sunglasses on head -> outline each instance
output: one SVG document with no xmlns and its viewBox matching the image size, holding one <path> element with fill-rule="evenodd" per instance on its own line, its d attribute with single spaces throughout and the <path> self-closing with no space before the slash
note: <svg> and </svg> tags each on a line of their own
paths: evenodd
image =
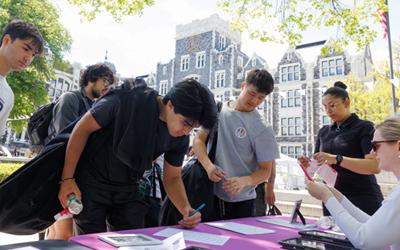
<svg viewBox="0 0 400 250">
<path fill-rule="evenodd" d="M 397 140 L 383 140 L 379 141 L 371 141 L 373 151 L 376 152 L 378 150 L 381 143 L 397 142 Z"/>
</svg>

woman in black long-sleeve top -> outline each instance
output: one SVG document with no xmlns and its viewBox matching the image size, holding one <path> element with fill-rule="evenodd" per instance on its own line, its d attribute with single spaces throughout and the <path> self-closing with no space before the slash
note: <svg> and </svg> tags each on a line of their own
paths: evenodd
<svg viewBox="0 0 400 250">
<path fill-rule="evenodd" d="M 334 86 L 326 90 L 323 96 L 322 103 L 327 114 L 333 122 L 331 125 L 327 125 L 321 128 L 318 134 L 313 157 L 320 165 L 325 163 L 330 165 L 338 172 L 335 188 L 342 192 L 352 203 L 368 214 L 372 215 L 381 205 L 383 198 L 380 188 L 376 180 L 375 174 L 379 173 L 378 162 L 374 159 L 366 157 L 370 152 L 372 147 L 371 142 L 374 130 L 373 123 L 369 121 L 359 119 L 357 115 L 350 112 L 350 101 L 348 93 L 346 90 L 347 86 L 341 82 L 336 82 Z M 298 158 L 303 166 L 308 167 L 309 163 L 309 158 L 302 156 Z M 328 211 L 324 208 L 324 215 L 328 215 Z"/>
</svg>

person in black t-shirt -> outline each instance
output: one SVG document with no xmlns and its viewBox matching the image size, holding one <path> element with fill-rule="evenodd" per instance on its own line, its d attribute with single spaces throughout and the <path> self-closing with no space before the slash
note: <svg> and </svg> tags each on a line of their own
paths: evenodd
<svg viewBox="0 0 400 250">
<path fill-rule="evenodd" d="M 91 65 L 85 69 L 80 78 L 80 90 L 73 92 L 66 92 L 58 99 L 53 109 L 53 117 L 49 127 L 49 140 L 59 134 L 62 130 L 89 110 L 95 99 L 105 94 L 108 89 L 110 84 L 113 84 L 114 80 L 114 75 L 110 68 L 106 64 L 101 63 L 97 64 Z M 73 235 L 73 223 L 72 219 L 66 219 L 59 221 L 57 221 L 49 228 L 45 239 L 57 239 L 66 240 Z"/>
<path fill-rule="evenodd" d="M 201 213 L 189 216 L 194 210 L 189 204 L 181 178 L 181 167 L 189 142 L 188 134 L 195 127 L 202 126 L 208 129 L 212 128 L 217 118 L 217 108 L 212 94 L 207 87 L 194 80 L 189 79 L 174 85 L 165 97 L 158 96 L 154 90 L 141 86 L 134 87 L 126 85 L 110 91 L 95 104 L 90 111 L 85 114 L 75 127 L 68 143 L 59 194 L 59 198 L 63 207 L 67 207 L 67 198 L 70 193 L 74 193 L 82 200 L 83 210 L 75 219 L 78 234 L 85 234 L 106 231 L 124 230 L 143 227 L 144 219 L 145 205 L 138 190 L 138 182 L 145 169 L 151 167 L 151 162 L 164 153 L 164 173 L 163 180 L 166 193 L 182 215 L 183 219 L 179 223 L 183 226 L 189 228 L 193 227 L 201 221 Z"/>
<path fill-rule="evenodd" d="M 380 172 L 377 160 L 367 156 L 372 148 L 371 140 L 372 140 L 374 129 L 372 122 L 359 119 L 357 115 L 350 112 L 350 101 L 348 93 L 346 90 L 347 86 L 341 82 L 336 82 L 334 86 L 326 90 L 323 96 L 322 103 L 328 116 L 332 119 L 333 123 L 325 126 L 321 128 L 318 134 L 313 157 L 321 165 L 325 163 L 330 165 L 336 170 L 338 174 L 335 185 L 335 188 L 342 192 L 352 203 L 368 214 L 372 215 L 381 205 L 383 198 L 379 185 L 377 183 L 375 175 Z M 310 159 L 305 156 L 302 156 L 298 159 L 303 166 L 308 167 Z M 324 208 L 324 215 L 329 215 L 329 212 Z"/>
</svg>

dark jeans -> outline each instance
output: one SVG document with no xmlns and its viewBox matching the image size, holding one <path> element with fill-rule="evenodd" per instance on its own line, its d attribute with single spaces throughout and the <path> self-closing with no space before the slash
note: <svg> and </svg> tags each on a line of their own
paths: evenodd
<svg viewBox="0 0 400 250">
<path fill-rule="evenodd" d="M 220 220 L 231 219 L 247 217 L 249 217 L 253 216 L 254 212 L 254 199 L 238 202 L 227 202 L 222 200 L 217 197 L 216 196 L 216 201 L 217 211 L 219 211 L 219 216 L 218 216 Z"/>
<path fill-rule="evenodd" d="M 120 192 L 104 190 L 99 188 L 87 187 L 81 187 L 83 210 L 75 219 L 76 231 L 79 235 L 84 234 L 102 232 L 107 231 L 114 231 L 141 228 L 144 226 L 144 218 L 146 211 L 146 205 L 137 191 L 133 190 L 130 192 Z"/>
</svg>

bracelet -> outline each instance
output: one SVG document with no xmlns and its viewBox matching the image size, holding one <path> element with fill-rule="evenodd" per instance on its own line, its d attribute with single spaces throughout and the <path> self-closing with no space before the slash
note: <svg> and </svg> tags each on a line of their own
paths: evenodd
<svg viewBox="0 0 400 250">
<path fill-rule="evenodd" d="M 73 177 L 68 177 L 70 178 L 65 178 L 60 180 L 59 183 L 60 184 L 61 184 L 65 181 L 70 180 L 75 180 L 75 178 Z"/>
</svg>

